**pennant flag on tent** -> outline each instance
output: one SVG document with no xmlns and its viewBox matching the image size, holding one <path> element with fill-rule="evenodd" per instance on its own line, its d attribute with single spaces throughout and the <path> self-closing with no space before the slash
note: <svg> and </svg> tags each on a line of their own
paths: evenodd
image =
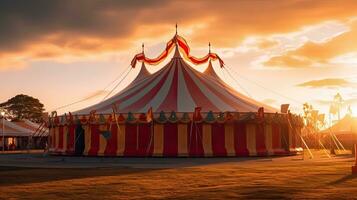
<svg viewBox="0 0 357 200">
<path fill-rule="evenodd" d="M 177 116 L 175 111 L 172 111 L 170 114 L 170 115 L 168 119 L 172 122 L 174 122 L 178 120 Z"/>
<path fill-rule="evenodd" d="M 281 113 L 288 113 L 289 105 L 290 104 L 281 104 Z"/>
<path fill-rule="evenodd" d="M 193 114 L 193 120 L 196 121 L 200 121 L 202 118 L 201 113 L 200 113 L 202 108 L 200 107 L 196 107 Z"/>
<path fill-rule="evenodd" d="M 108 140 L 109 139 L 111 138 L 111 132 L 109 131 L 102 131 L 101 133 L 104 138 Z"/>
<path fill-rule="evenodd" d="M 146 117 L 147 122 L 151 122 L 153 119 L 153 114 L 152 107 L 150 107 L 147 112 Z"/>
<path fill-rule="evenodd" d="M 215 119 L 214 115 L 212 111 L 209 111 L 206 116 L 205 121 L 209 122 L 213 122 Z"/>
</svg>

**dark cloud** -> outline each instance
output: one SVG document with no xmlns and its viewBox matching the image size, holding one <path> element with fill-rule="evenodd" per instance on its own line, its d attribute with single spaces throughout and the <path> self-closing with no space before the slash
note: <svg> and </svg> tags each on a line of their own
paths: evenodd
<svg viewBox="0 0 357 200">
<path fill-rule="evenodd" d="M 63 33 L 67 36 L 66 40 L 76 40 L 76 38 L 81 36 L 94 37 L 124 37 L 132 33 L 138 17 L 137 14 L 143 9 L 149 9 L 158 5 L 158 1 L 107 1 L 85 0 L 74 1 L 66 0 L 52 0 L 54 1 L 40 0 L 33 1 L 25 0 L 9 0 L 0 2 L 0 51 L 18 49 L 37 41 L 51 34 Z M 161 1 L 160 5 L 166 3 Z"/>
</svg>

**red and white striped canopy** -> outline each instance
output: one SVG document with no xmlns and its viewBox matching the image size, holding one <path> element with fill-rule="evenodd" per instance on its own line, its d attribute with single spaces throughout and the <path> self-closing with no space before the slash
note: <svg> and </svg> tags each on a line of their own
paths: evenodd
<svg viewBox="0 0 357 200">
<path fill-rule="evenodd" d="M 266 112 L 276 112 L 276 109 L 258 102 L 241 94 L 225 83 L 215 72 L 210 61 L 207 69 L 203 72 L 199 72 L 189 65 L 185 61 L 181 56 L 177 47 L 176 47 L 174 55 L 170 62 L 157 72 L 150 74 L 143 63 L 141 70 L 135 80 L 124 89 L 112 97 L 104 101 L 97 104 L 76 112 L 76 114 L 87 114 L 94 110 L 98 113 L 111 113 L 113 105 L 116 105 L 118 112 L 122 112 L 145 113 L 151 106 L 154 112 L 158 112 L 162 111 L 169 112 L 173 111 L 178 112 L 193 112 L 196 107 L 201 107 L 203 112 L 211 111 L 216 112 L 232 111 L 233 112 L 257 112 L 259 107 L 264 107 Z"/>
<path fill-rule="evenodd" d="M 0 136 L 2 136 L 2 131 L 4 131 L 4 136 L 8 137 L 15 137 L 28 136 L 33 135 L 40 126 L 40 124 L 34 123 L 30 121 L 25 119 L 26 120 L 11 122 L 13 121 L 1 120 L 0 121 Z M 43 135 L 48 135 L 48 131 L 47 128 L 43 128 L 46 130 L 43 130 Z M 3 122 L 4 124 L 4 125 L 2 124 Z"/>
</svg>

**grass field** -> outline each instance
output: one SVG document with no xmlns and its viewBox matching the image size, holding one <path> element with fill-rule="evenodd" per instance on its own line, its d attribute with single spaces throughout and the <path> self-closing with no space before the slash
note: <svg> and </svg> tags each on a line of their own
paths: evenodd
<svg viewBox="0 0 357 200">
<path fill-rule="evenodd" d="M 143 167 L 137 168 L 129 167 L 71 168 L 62 169 L 52 168 L 40 168 L 0 167 L 0 199 L 7 199 L 143 199 L 205 199 L 242 198 L 257 199 L 266 198 L 275 199 L 279 198 L 296 199 L 342 199 L 357 198 L 357 176 L 351 175 L 352 157 L 335 157 L 331 159 L 319 157 L 309 160 L 302 160 L 300 155 L 295 157 L 250 159 L 244 160 L 215 158 L 209 162 L 204 161 L 189 165 L 191 161 L 182 166 L 178 165 L 175 167 L 163 165 L 155 168 Z M 179 159 L 171 159 L 170 163 L 183 162 L 184 158 Z"/>
</svg>

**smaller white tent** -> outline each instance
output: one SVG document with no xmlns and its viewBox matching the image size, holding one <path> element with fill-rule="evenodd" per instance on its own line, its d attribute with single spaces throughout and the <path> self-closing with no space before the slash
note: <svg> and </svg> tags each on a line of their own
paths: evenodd
<svg viewBox="0 0 357 200">
<path fill-rule="evenodd" d="M 0 146 L 2 150 L 2 148 L 4 143 L 6 148 L 10 148 L 10 146 L 13 146 L 13 148 L 21 148 L 26 147 L 30 136 L 39 137 L 44 137 L 48 136 L 48 131 L 47 127 L 40 128 L 40 124 L 34 123 L 28 120 L 15 121 L 11 121 L 5 120 L 0 119 Z M 5 142 L 3 142 L 3 138 L 4 140 Z"/>
</svg>

